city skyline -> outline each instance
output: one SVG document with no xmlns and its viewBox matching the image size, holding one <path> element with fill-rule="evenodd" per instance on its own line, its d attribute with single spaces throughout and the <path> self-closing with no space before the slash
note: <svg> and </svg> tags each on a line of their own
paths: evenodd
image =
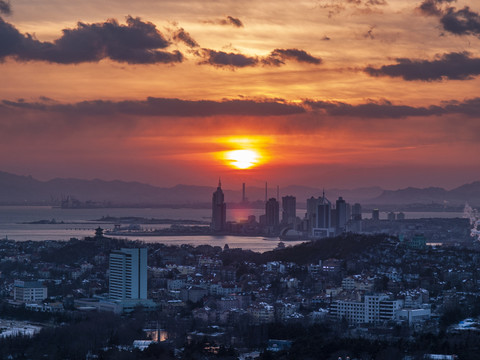
<svg viewBox="0 0 480 360">
<path fill-rule="evenodd" d="M 4 136 L 0 145 L 0 170 L 47 180 L 55 177 L 135 181 L 166 187 L 182 184 L 213 185 L 220 176 L 228 188 L 239 188 L 242 183 L 260 186 L 266 181 L 283 186 L 298 184 L 352 189 L 367 186 L 380 186 L 387 189 L 436 186 L 449 189 L 480 179 L 479 134 L 480 99 L 475 95 L 480 83 L 480 34 L 478 30 L 480 8 L 463 0 L 450 2 L 435 0 L 343 1 L 321 0 L 290 3 L 283 1 L 250 2 L 147 1 L 137 2 L 118 1 L 67 3 L 54 0 L 41 2 L 0 0 L 0 65 L 4 85 L 0 90 L 0 130 Z"/>
</svg>

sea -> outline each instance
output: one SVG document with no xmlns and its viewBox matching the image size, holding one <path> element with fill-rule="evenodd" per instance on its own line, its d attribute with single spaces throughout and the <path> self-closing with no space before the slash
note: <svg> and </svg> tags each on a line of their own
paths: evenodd
<svg viewBox="0 0 480 360">
<path fill-rule="evenodd" d="M 97 221 L 103 217 L 138 217 L 150 219 L 194 220 L 209 222 L 211 218 L 211 209 L 194 209 L 184 208 L 180 209 L 160 208 L 110 208 L 88 209 L 65 209 L 47 206 L 0 206 L 0 239 L 8 239 L 18 241 L 41 241 L 48 240 L 67 241 L 71 238 L 81 238 L 94 235 L 95 228 L 100 227 L 106 230 L 113 230 L 114 222 Z M 163 243 L 169 245 L 191 244 L 195 246 L 204 244 L 223 247 L 226 243 L 231 248 L 238 248 L 260 252 L 268 251 L 277 247 L 280 240 L 276 238 L 244 236 L 120 236 L 132 240 L 138 240 L 148 243 Z M 458 212 L 405 212 L 406 219 L 427 218 L 449 218 L 462 217 L 464 213 Z M 249 215 L 253 215 L 257 218 L 265 212 L 261 209 L 228 209 L 227 214 L 227 221 L 235 221 L 246 220 Z M 168 224 L 150 224 L 140 225 L 144 229 L 157 229 L 169 227 Z M 55 220 L 55 224 L 30 224 L 43 220 Z M 297 216 L 304 218 L 305 209 L 297 209 Z M 387 219 L 387 212 L 380 212 L 380 219 Z M 303 241 L 288 241 L 287 245 L 292 246 Z M 364 218 L 369 218 L 371 214 L 364 214 Z"/>
</svg>

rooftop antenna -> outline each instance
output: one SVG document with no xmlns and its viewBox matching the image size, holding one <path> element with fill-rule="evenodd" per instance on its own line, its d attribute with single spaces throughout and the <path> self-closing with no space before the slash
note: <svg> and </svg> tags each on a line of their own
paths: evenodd
<svg viewBox="0 0 480 360">
<path fill-rule="evenodd" d="M 219 176 L 218 188 L 221 188 L 221 179 Z"/>
</svg>

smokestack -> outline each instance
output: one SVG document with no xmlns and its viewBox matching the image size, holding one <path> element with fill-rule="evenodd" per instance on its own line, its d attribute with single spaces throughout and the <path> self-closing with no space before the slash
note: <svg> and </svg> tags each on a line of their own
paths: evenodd
<svg viewBox="0 0 480 360">
<path fill-rule="evenodd" d="M 279 185 L 277 185 L 277 200 L 279 203 L 279 197 L 280 199 L 279 194 Z"/>
<path fill-rule="evenodd" d="M 265 203 L 267 202 L 268 198 L 268 186 L 266 181 L 265 186 Z"/>
<path fill-rule="evenodd" d="M 243 183 L 242 186 L 242 201 L 244 204 L 246 200 L 245 193 L 245 183 Z"/>
</svg>

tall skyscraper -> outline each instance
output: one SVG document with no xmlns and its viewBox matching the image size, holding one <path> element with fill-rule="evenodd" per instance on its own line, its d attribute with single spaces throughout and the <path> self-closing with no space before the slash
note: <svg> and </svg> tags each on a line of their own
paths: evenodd
<svg viewBox="0 0 480 360">
<path fill-rule="evenodd" d="M 361 204 L 357 203 L 355 203 L 352 208 L 352 220 L 357 221 L 363 220 L 362 219 L 362 209 Z"/>
<path fill-rule="evenodd" d="M 307 199 L 307 215 L 309 222 L 309 231 L 314 238 L 320 238 L 332 236 L 334 235 L 335 230 L 332 226 L 331 209 L 331 203 L 325 196 L 325 192 L 321 197 L 317 199 L 313 198 Z"/>
<path fill-rule="evenodd" d="M 265 208 L 266 222 L 266 226 L 278 226 L 279 224 L 279 205 L 278 201 L 274 198 L 270 198 L 267 202 Z"/>
<path fill-rule="evenodd" d="M 224 196 L 223 192 L 221 188 L 221 182 L 219 179 L 217 190 L 213 193 L 212 200 L 212 213 L 211 230 L 218 232 L 226 230 L 226 204 L 224 200 Z"/>
<path fill-rule="evenodd" d="M 317 223 L 317 215 L 316 217 L 317 211 L 318 199 L 312 196 L 311 198 L 307 199 L 307 210 L 306 217 L 308 224 L 308 232 L 311 232 L 312 229 L 316 227 Z"/>
<path fill-rule="evenodd" d="M 349 223 L 348 230 L 352 232 L 358 233 L 362 231 L 362 209 L 361 204 L 357 203 L 355 203 L 352 207 L 351 222 Z"/>
<path fill-rule="evenodd" d="M 344 231 L 346 226 L 347 220 L 347 204 L 343 198 L 339 197 L 336 201 L 336 220 L 335 224 L 336 224 L 337 233 Z"/>
<path fill-rule="evenodd" d="M 320 228 L 330 228 L 331 226 L 331 202 L 325 197 L 325 193 L 324 192 L 322 197 L 318 199 L 317 210 L 317 227 Z"/>
<path fill-rule="evenodd" d="M 147 248 L 136 248 L 132 249 L 122 248 L 120 251 L 111 251 L 109 262 L 109 298 L 113 300 L 142 299 L 147 299 Z"/>
<path fill-rule="evenodd" d="M 296 198 L 293 196 L 285 196 L 283 197 L 282 198 L 282 224 L 295 224 L 296 220 Z"/>
</svg>

